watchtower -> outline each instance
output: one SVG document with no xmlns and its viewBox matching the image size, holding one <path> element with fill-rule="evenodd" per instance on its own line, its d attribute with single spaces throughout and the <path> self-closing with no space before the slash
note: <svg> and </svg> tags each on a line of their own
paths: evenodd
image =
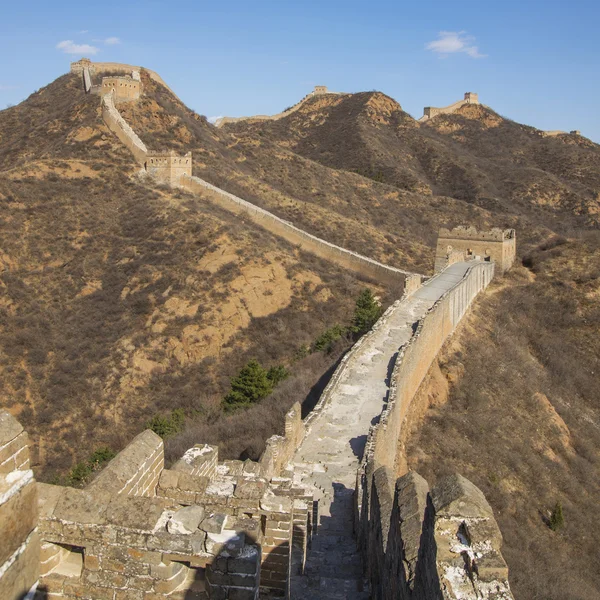
<svg viewBox="0 0 600 600">
<path fill-rule="evenodd" d="M 114 76 L 102 78 L 102 82 L 100 92 L 102 96 L 109 93 L 114 93 L 114 98 L 115 102 L 128 101 L 134 101 L 140 98 L 141 92 L 141 81 L 128 75 L 124 76 Z"/>
<path fill-rule="evenodd" d="M 487 231 L 479 231 L 473 227 L 460 226 L 452 229 L 441 228 L 439 232 L 435 260 L 435 272 L 437 273 L 447 266 L 449 258 L 454 260 L 457 252 L 463 253 L 463 260 L 478 258 L 495 263 L 502 274 L 511 267 L 516 257 L 516 234 L 514 229 L 493 228 Z"/>
<path fill-rule="evenodd" d="M 329 93 L 327 86 L 315 86 L 314 91 L 313 93 L 316 95 L 325 94 Z"/>
<path fill-rule="evenodd" d="M 477 93 L 470 92 L 466 92 L 464 95 L 464 99 L 465 103 L 472 104 L 479 104 L 478 95 Z"/>
<path fill-rule="evenodd" d="M 169 151 L 149 151 L 144 162 L 144 169 L 159 181 L 173 185 L 177 185 L 182 175 L 192 176 L 192 153 L 189 152 L 183 156 L 177 154 L 174 150 Z"/>
<path fill-rule="evenodd" d="M 85 68 L 90 69 L 92 68 L 92 61 L 88 58 L 82 58 L 78 61 L 72 62 L 70 65 L 70 72 L 78 74 L 82 74 Z"/>
</svg>

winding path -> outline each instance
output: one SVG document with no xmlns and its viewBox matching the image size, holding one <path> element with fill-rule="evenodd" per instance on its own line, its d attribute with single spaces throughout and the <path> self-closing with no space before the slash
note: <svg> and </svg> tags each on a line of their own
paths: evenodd
<svg viewBox="0 0 600 600">
<path fill-rule="evenodd" d="M 291 579 L 291 596 L 292 600 L 350 599 L 361 600 L 370 598 L 353 532 L 353 505 L 357 471 L 364 449 L 370 425 L 377 420 L 387 400 L 390 378 L 399 348 L 412 337 L 416 324 L 442 295 L 460 281 L 473 263 L 456 263 L 430 280 L 408 298 L 396 305 L 387 316 L 385 325 L 375 329 L 356 354 L 346 364 L 330 400 L 319 417 L 312 423 L 306 436 L 293 459 L 295 484 L 312 490 L 319 507 L 319 513 L 307 559 L 304 575 L 294 574 Z"/>
</svg>

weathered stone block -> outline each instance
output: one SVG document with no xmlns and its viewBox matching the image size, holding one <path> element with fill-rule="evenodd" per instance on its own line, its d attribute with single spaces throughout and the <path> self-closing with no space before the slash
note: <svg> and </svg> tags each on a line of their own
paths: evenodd
<svg viewBox="0 0 600 600">
<path fill-rule="evenodd" d="M 211 554 L 217 555 L 224 551 L 228 551 L 228 554 L 233 555 L 240 552 L 244 546 L 245 542 L 245 537 L 243 533 L 238 533 L 232 530 L 225 530 L 220 534 L 207 533 L 205 547 L 207 552 Z"/>
<path fill-rule="evenodd" d="M 178 488 L 179 477 L 181 473 L 176 471 L 164 469 L 161 473 L 158 484 L 159 488 L 166 489 Z"/>
<path fill-rule="evenodd" d="M 198 528 L 204 517 L 205 511 L 203 506 L 192 505 L 177 510 L 170 518 L 167 523 L 167 529 L 169 533 L 176 534 L 181 534 L 188 535 L 194 533 Z"/>
<path fill-rule="evenodd" d="M 102 525 L 106 523 L 104 516 L 108 502 L 108 496 L 91 492 L 87 490 L 70 488 L 64 488 L 53 512 L 53 518 L 72 523 Z"/>
<path fill-rule="evenodd" d="M 242 499 L 258 499 L 262 498 L 267 487 L 267 482 L 262 479 L 257 479 L 255 480 L 243 480 L 239 481 L 235 491 L 235 497 Z"/>
<path fill-rule="evenodd" d="M 200 529 L 208 533 L 213 534 L 221 534 L 223 530 L 227 515 L 223 514 L 218 513 L 212 514 L 207 517 L 203 519 L 199 525 Z"/>
<path fill-rule="evenodd" d="M 148 532 L 152 531 L 155 527 L 165 511 L 172 504 L 169 500 L 157 497 L 153 498 L 145 497 L 122 497 L 116 496 L 109 504 L 105 514 L 106 522 L 117 526 Z"/>
<path fill-rule="evenodd" d="M 22 541 L 27 543 L 19 552 L 11 555 L 12 559 L 10 566 L 6 563 L 0 565 L 5 570 L 0 577 L 0 597 L 10 599 L 24 597 L 34 583 L 38 580 L 40 563 L 39 559 L 40 545 L 39 539 L 36 532 L 32 532 L 26 540 Z"/>
</svg>

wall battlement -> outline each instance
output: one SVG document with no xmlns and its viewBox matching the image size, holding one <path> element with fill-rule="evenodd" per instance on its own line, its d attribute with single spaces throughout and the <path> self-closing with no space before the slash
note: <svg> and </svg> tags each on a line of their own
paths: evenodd
<svg viewBox="0 0 600 600">
<path fill-rule="evenodd" d="M 286 414 L 284 434 L 270 437 L 260 461 L 218 461 L 218 448 L 201 443 L 191 448 L 169 469 L 165 469 L 163 441 L 150 430 L 139 434 L 84 490 L 36 483 L 29 469 L 27 437 L 19 423 L 6 412 L 0 412 L 0 512 L 10 510 L 12 518 L 0 520 L 0 536 L 13 540 L 8 567 L 0 567 L 0 589 L 9 600 L 15 600 L 37 583 L 39 600 L 49 593 L 70 600 L 82 597 L 154 600 L 258 599 L 259 590 L 265 597 L 286 596 L 292 567 L 303 574 L 309 543 L 316 530 L 319 501 L 297 479 L 292 458 L 326 403 L 322 398 L 315 412 L 303 421 L 299 403 Z M 476 262 L 468 269 L 467 274 L 434 304 L 400 354 L 392 375 L 392 393 L 378 423 L 371 427 L 364 456 L 358 472 L 357 529 L 373 589 L 382 598 L 392 600 L 399 589 L 415 589 L 415 600 L 437 598 L 450 600 L 478 598 L 511 600 L 506 566 L 500 553 L 501 537 L 482 492 L 458 475 L 431 490 L 416 473 L 394 480 L 396 445 L 405 412 L 444 340 L 450 335 L 479 291 L 486 287 L 494 272 L 494 263 Z M 471 551 L 477 561 L 462 567 L 465 553 L 456 551 L 453 538 L 466 527 Z M 24 482 L 14 493 L 2 493 L 4 480 L 14 488 L 14 481 Z M 10 567 L 18 562 L 19 579 L 16 584 Z M 11 501 L 28 488 L 28 500 Z M 374 329 L 384 327 L 389 309 Z M 407 574 L 404 569 L 411 564 L 416 568 Z M 504 595 L 494 595 L 488 590 L 501 590 Z M 461 574 L 448 580 L 448 572 Z M 341 369 L 354 364 L 347 360 Z M 14 535 L 13 524 L 20 524 Z"/>
<path fill-rule="evenodd" d="M 442 108 L 434 107 L 424 107 L 424 114 L 419 121 L 420 122 L 426 121 L 440 114 L 451 114 L 466 104 L 472 104 L 479 105 L 478 93 L 466 92 L 464 95 L 464 99 Z"/>
<path fill-rule="evenodd" d="M 131 101 L 139 100 L 142 90 L 142 85 L 140 79 L 136 79 L 129 75 L 117 76 L 103 77 L 99 92 L 102 96 L 113 93 L 114 102 Z"/>
<path fill-rule="evenodd" d="M 499 272 L 503 273 L 511 267 L 516 257 L 516 234 L 514 229 L 493 228 L 488 231 L 479 231 L 473 227 L 460 226 L 452 229 L 443 228 L 439 230 L 435 261 L 435 271 L 439 272 L 454 260 L 456 260 L 457 253 L 461 253 L 467 258 L 479 257 L 484 260 L 496 262 Z"/>
</svg>

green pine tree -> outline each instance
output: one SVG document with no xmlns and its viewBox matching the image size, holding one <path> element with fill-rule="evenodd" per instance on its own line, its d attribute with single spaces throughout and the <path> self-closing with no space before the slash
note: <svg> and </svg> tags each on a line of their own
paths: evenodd
<svg viewBox="0 0 600 600">
<path fill-rule="evenodd" d="M 226 407 L 233 408 L 254 403 L 259 401 L 271 393 L 274 384 L 268 377 L 267 371 L 255 360 L 251 360 L 246 366 L 242 368 L 238 376 L 231 380 L 231 390 L 227 395 L 224 400 Z"/>
<path fill-rule="evenodd" d="M 270 368 L 267 373 L 267 377 L 274 387 L 278 385 L 282 381 L 286 379 L 289 375 L 288 370 L 282 365 L 278 365 Z"/>
<path fill-rule="evenodd" d="M 382 308 L 375 298 L 371 290 L 365 287 L 361 292 L 358 298 L 357 297 L 353 320 L 352 329 L 355 333 L 363 333 L 367 331 L 372 327 L 382 314 Z"/>
</svg>

